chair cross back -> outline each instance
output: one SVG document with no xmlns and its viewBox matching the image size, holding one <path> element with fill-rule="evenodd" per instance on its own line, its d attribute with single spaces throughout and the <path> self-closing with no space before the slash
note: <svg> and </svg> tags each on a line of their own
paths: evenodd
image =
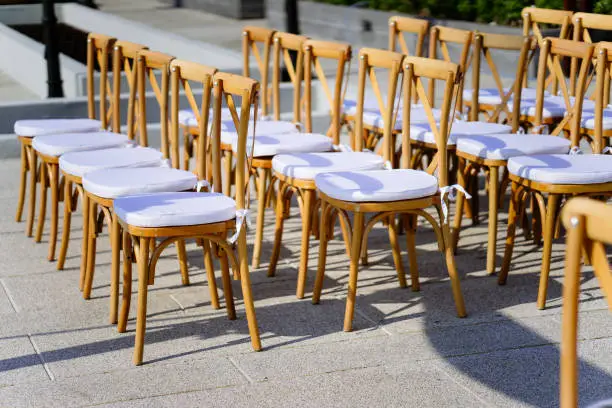
<svg viewBox="0 0 612 408">
<path fill-rule="evenodd" d="M 427 20 L 406 17 L 392 16 L 389 20 L 389 51 L 397 51 L 397 47 L 399 44 L 399 52 L 400 52 L 406 55 L 422 56 L 424 42 L 428 32 L 430 24 Z M 413 52 L 411 53 L 405 38 L 404 33 L 416 34 L 416 40 Z"/>
<path fill-rule="evenodd" d="M 410 123 L 411 103 L 414 99 L 413 93 L 417 94 L 423 105 L 431 130 L 434 134 L 437 146 L 437 151 L 427 170 L 428 174 L 432 174 L 437 170 L 438 174 L 439 186 L 448 186 L 448 170 L 447 166 L 448 160 L 447 143 L 451 128 L 453 114 L 451 107 L 456 108 L 462 85 L 462 72 L 459 65 L 451 62 L 415 57 L 406 56 L 403 61 L 403 106 L 402 153 L 400 162 L 401 168 L 410 168 L 411 153 L 410 134 Z M 444 81 L 445 85 L 441 108 L 441 116 L 438 124 L 432 112 L 433 107 L 426 96 L 422 79 L 439 80 Z"/>
<path fill-rule="evenodd" d="M 212 180 L 212 169 L 210 165 L 210 158 L 207 154 L 210 146 L 210 141 L 208 137 L 210 106 L 211 108 L 211 95 L 213 76 L 217 72 L 216 68 L 211 67 L 188 61 L 174 59 L 170 64 L 171 113 L 170 118 L 171 127 L 170 136 L 173 157 L 179 157 L 179 108 L 182 91 L 198 124 L 198 134 L 203 136 L 197 143 L 196 160 L 196 173 L 199 180 Z M 200 85 L 203 89 L 199 105 L 191 83 Z"/>
<path fill-rule="evenodd" d="M 429 58 L 434 59 L 438 59 L 438 48 L 440 48 L 442 59 L 447 62 L 456 62 L 463 73 L 467 72 L 469 65 L 468 59 L 473 38 L 473 33 L 470 31 L 440 26 L 433 26 L 430 32 L 430 41 Z M 453 61 L 448 48 L 448 44 L 457 44 L 462 46 L 461 54 L 458 61 Z M 435 99 L 435 79 L 430 79 L 429 83 L 428 96 L 429 103 L 433 106 Z M 461 107 L 462 96 L 458 95 L 459 105 Z"/>
<path fill-rule="evenodd" d="M 602 202 L 582 197 L 570 199 L 561 212 L 563 223 L 568 232 L 566 241 L 565 270 L 563 286 L 563 306 L 560 375 L 560 406 L 563 408 L 578 407 L 578 358 L 577 353 L 578 309 L 580 288 L 581 262 L 584 253 L 590 261 L 602 291 L 608 303 L 609 310 L 612 311 L 612 272 L 607 258 L 605 246 L 612 244 L 612 207 Z"/>
<path fill-rule="evenodd" d="M 301 122 L 301 111 L 302 107 L 301 90 L 303 76 L 304 60 L 304 44 L 308 39 L 307 37 L 286 33 L 276 32 L 273 37 L 272 97 L 273 112 L 275 120 L 280 120 L 281 105 L 280 96 L 281 68 L 285 67 L 293 85 L 293 121 L 297 123 Z M 292 60 L 292 52 L 295 56 L 295 61 Z"/>
<path fill-rule="evenodd" d="M 312 132 L 312 85 L 313 77 L 312 68 L 314 67 L 315 74 L 321 85 L 330 106 L 331 122 L 330 127 L 327 132 L 328 136 L 331 136 L 334 144 L 339 144 L 340 136 L 341 119 L 340 117 L 342 105 L 348 82 L 348 78 L 345 78 L 345 71 L 347 77 L 350 70 L 350 65 L 347 69 L 345 64 L 350 63 L 351 55 L 351 46 L 348 44 L 324 41 L 307 40 L 304 44 L 304 95 L 306 108 L 305 121 L 306 132 Z M 330 89 L 328 80 L 320 62 L 320 58 L 336 60 L 337 64 L 335 74 L 336 79 L 333 94 Z"/>
<path fill-rule="evenodd" d="M 95 84 L 95 70 L 97 65 L 100 71 L 99 86 L 99 95 L 100 99 L 99 112 L 99 116 L 103 129 L 107 129 L 111 124 L 111 117 L 113 113 L 113 106 L 118 103 L 119 95 L 113 95 L 109 78 L 110 59 L 116 39 L 102 34 L 94 33 L 89 33 L 87 41 L 87 83 L 88 105 L 88 115 L 90 119 L 96 119 Z"/>
<path fill-rule="evenodd" d="M 276 31 L 267 28 L 250 26 L 245 26 L 242 32 L 243 38 L 242 42 L 243 60 L 243 75 L 250 78 L 250 55 L 253 55 L 258 67 L 262 85 L 261 96 L 262 116 L 268 115 L 269 98 L 268 91 L 269 66 L 273 35 Z"/>
<path fill-rule="evenodd" d="M 390 140 L 397 114 L 396 105 L 399 106 L 399 100 L 397 100 L 397 90 L 401 72 L 404 55 L 396 52 L 367 48 L 362 48 L 359 53 L 359 66 L 358 91 L 356 103 L 355 130 L 352 134 L 353 138 L 351 142 L 356 151 L 363 151 L 363 138 L 359 136 L 363 134 L 363 118 L 366 84 L 368 77 L 380 111 L 383 119 L 383 156 L 385 160 L 390 160 L 392 156 Z M 388 72 L 388 78 L 387 101 L 385 102 L 381 93 L 375 69 L 383 69 Z"/>
<path fill-rule="evenodd" d="M 174 57 L 158 52 L 143 50 L 139 52 L 137 61 L 138 65 L 137 72 L 138 81 L 139 107 L 138 123 L 140 141 L 140 145 L 144 146 L 148 146 L 148 136 L 146 116 L 146 94 L 147 82 L 152 89 L 160 109 L 160 117 L 161 151 L 165 159 L 171 158 L 172 168 L 178 168 L 178 163 L 179 159 L 176 154 L 170 155 L 169 149 L 168 116 L 169 82 L 169 66 Z M 159 81 L 156 75 L 160 76 Z"/>
<path fill-rule="evenodd" d="M 594 154 L 602 153 L 604 146 L 604 130 L 603 126 L 604 110 L 608 107 L 609 99 L 609 88 L 612 77 L 612 42 L 600 42 L 595 45 L 595 53 L 596 53 L 594 70 L 596 77 L 596 82 L 594 95 L 595 103 L 594 122 L 593 143 L 591 144 Z"/>
<path fill-rule="evenodd" d="M 594 49 L 593 45 L 576 41 L 547 37 L 541 43 L 536 102 L 535 128 L 537 128 L 544 123 L 543 116 L 545 81 L 546 70 L 549 69 L 560 87 L 567 113 L 561 121 L 551 133 L 551 135 L 558 135 L 565 128 L 567 124 L 571 124 L 570 135 L 572 142 L 572 146 L 578 146 L 579 138 L 580 121 L 584 96 L 590 80 L 588 74 Z M 580 68 L 576 82 L 576 89 L 575 96 L 570 93 L 561 65 L 561 60 L 567 57 L 580 60 Z M 573 95 L 574 103 L 570 102 Z"/>
<path fill-rule="evenodd" d="M 137 82 L 137 58 L 140 51 L 148 49 L 148 47 L 143 45 L 126 41 L 119 40 L 115 42 L 113 49 L 113 95 L 121 95 L 122 76 L 121 71 L 125 73 L 126 80 L 129 90 L 127 118 L 127 136 L 133 141 L 138 125 L 136 108 Z M 121 130 L 120 102 L 113 104 L 113 131 L 119 133 Z"/>
</svg>

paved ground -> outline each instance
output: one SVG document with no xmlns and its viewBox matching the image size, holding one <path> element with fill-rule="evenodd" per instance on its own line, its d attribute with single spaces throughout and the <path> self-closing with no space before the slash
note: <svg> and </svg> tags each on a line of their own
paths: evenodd
<svg viewBox="0 0 612 408">
<path fill-rule="evenodd" d="M 378 227 L 370 241 L 370 266 L 361 270 L 354 333 L 341 332 L 348 270 L 348 263 L 340 240 L 332 242 L 322 303 L 317 306 L 294 297 L 299 231 L 297 214 L 289 220 L 277 278 L 265 277 L 273 224 L 267 222 L 262 269 L 251 271 L 264 352 L 251 352 L 238 284 L 234 281 L 238 305 L 238 321 L 227 321 L 224 310 L 212 310 L 200 253 L 195 245 L 189 247 L 192 286 L 182 287 L 173 251 L 169 251 L 158 267 L 156 281 L 150 292 L 144 366 L 134 367 L 131 362 L 135 323 L 131 321 L 126 334 L 119 334 L 108 323 L 109 248 L 105 237 L 100 238 L 93 298 L 84 302 L 77 287 L 80 239 L 80 218 L 76 217 L 66 270 L 59 272 L 46 259 L 48 234 L 39 245 L 23 235 L 24 225 L 13 222 L 18 166 L 16 159 L 0 162 L 0 251 L 3 255 L 0 273 L 0 405 L 5 406 L 337 406 L 527 406 L 548 407 L 557 406 L 561 284 L 563 243 L 555 244 L 548 308 L 540 312 L 535 305 L 541 252 L 520 238 L 508 286 L 502 287 L 484 273 L 486 232 L 483 226 L 466 228 L 457 259 L 469 316 L 463 320 L 455 317 L 449 283 L 431 229 L 423 224 L 418 233 L 418 260 L 423 285 L 420 293 L 398 288 L 385 231 Z M 612 320 L 590 271 L 583 280 L 580 322 L 581 400 L 584 404 L 612 396 Z M 312 244 L 308 289 L 312 288 L 318 245 Z"/>
</svg>

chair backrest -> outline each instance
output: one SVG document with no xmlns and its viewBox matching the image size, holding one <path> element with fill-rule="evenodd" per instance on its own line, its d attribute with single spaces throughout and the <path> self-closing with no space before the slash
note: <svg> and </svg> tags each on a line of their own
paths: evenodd
<svg viewBox="0 0 612 408">
<path fill-rule="evenodd" d="M 202 135 L 197 144 L 196 161 L 196 174 L 200 180 L 212 180 L 212 170 L 209 165 L 211 161 L 208 154 L 210 145 L 208 133 L 210 119 L 211 95 L 213 76 L 217 72 L 216 68 L 211 67 L 188 61 L 174 59 L 170 64 L 171 77 L 170 82 L 171 93 L 170 132 L 170 142 L 173 157 L 179 157 L 179 130 L 180 126 L 179 119 L 179 109 L 182 91 L 198 124 L 198 134 Z M 190 84 L 195 84 L 202 87 L 202 93 L 199 105 Z"/>
<path fill-rule="evenodd" d="M 606 253 L 605 245 L 612 245 L 612 206 L 608 205 L 603 202 L 582 197 L 570 199 L 562 211 L 562 220 L 568 232 L 566 240 L 565 269 L 563 288 L 563 306 L 560 375 L 560 407 L 565 408 L 574 408 L 578 406 L 578 370 L 577 349 L 578 307 L 580 287 L 581 261 L 584 253 L 590 260 L 602 291 L 607 299 L 609 308 L 612 312 L 612 274 Z"/>
<path fill-rule="evenodd" d="M 413 55 L 419 57 L 423 55 L 423 47 L 425 38 L 429 30 L 430 25 L 428 20 L 405 17 L 397 16 L 393 16 L 389 18 L 389 44 L 388 49 L 391 51 L 398 51 L 406 55 Z M 411 52 L 406 42 L 404 33 L 416 34 L 415 48 Z M 399 44 L 399 50 L 397 49 Z"/>
<path fill-rule="evenodd" d="M 592 77 L 588 75 L 590 69 L 594 46 L 590 44 L 571 40 L 546 37 L 540 44 L 540 58 L 538 67 L 536 101 L 534 127 L 538 133 L 542 125 L 548 125 L 543 117 L 544 102 L 547 72 L 551 74 L 559 85 L 567 113 L 560 123 L 556 124 L 556 128 L 549 133 L 552 135 L 558 135 L 565 129 L 567 124 L 570 123 L 570 137 L 573 147 L 578 146 L 580 137 L 580 122 L 584 97 L 588 83 Z M 562 69 L 561 62 L 565 58 L 574 58 L 581 64 L 576 81 L 576 90 L 575 95 L 571 95 L 568 84 Z M 547 120 L 554 121 L 554 117 Z"/>
<path fill-rule="evenodd" d="M 119 94 L 114 95 L 109 82 L 110 65 L 110 61 L 114 44 L 117 39 L 102 34 L 94 33 L 89 33 L 87 40 L 87 85 L 88 107 L 88 118 L 95 119 L 99 117 L 102 125 L 102 129 L 108 129 L 112 122 L 113 106 L 119 105 Z M 96 112 L 96 95 L 95 88 L 96 66 L 99 70 L 99 105 L 98 116 Z"/>
<path fill-rule="evenodd" d="M 129 91 L 127 111 L 127 136 L 133 141 L 136 131 L 137 121 L 135 120 L 136 116 L 137 74 L 137 58 L 140 51 L 148 49 L 148 47 L 140 44 L 119 40 L 113 45 L 113 95 L 121 96 L 121 92 L 123 76 L 124 72 Z M 117 133 L 121 133 L 121 108 L 120 103 L 111 104 L 113 109 L 112 118 L 112 130 Z"/>
<path fill-rule="evenodd" d="M 251 161 L 247 154 L 247 141 L 251 107 L 255 104 L 255 114 L 257 114 L 257 102 L 260 83 L 247 77 L 220 72 L 213 76 L 213 120 L 212 155 L 213 168 L 211 181 L 215 187 L 215 191 L 219 192 L 222 184 L 221 175 L 221 152 L 220 147 L 222 104 L 226 103 L 232 113 L 237 131 L 237 142 L 235 179 L 236 191 L 236 206 L 238 210 L 246 208 L 246 194 L 245 187 L 248 188 L 246 181 L 250 179 L 247 166 Z M 236 108 L 236 98 L 240 99 L 240 109 L 239 114 Z"/>
<path fill-rule="evenodd" d="M 270 103 L 268 93 L 269 70 L 270 62 L 270 55 L 272 43 L 272 39 L 275 31 L 267 28 L 250 26 L 245 26 L 242 31 L 243 71 L 243 75 L 247 77 L 251 76 L 250 67 L 250 54 L 254 56 L 259 70 L 261 89 L 261 114 L 264 116 L 268 115 L 268 110 Z"/>
<path fill-rule="evenodd" d="M 448 186 L 449 181 L 447 144 L 452 125 L 453 115 L 452 109 L 456 108 L 462 87 L 462 77 L 460 65 L 450 62 L 425 58 L 406 56 L 403 61 L 403 83 L 402 136 L 402 146 L 400 168 L 410 168 L 411 154 L 410 131 L 410 117 L 414 93 L 418 94 L 420 100 L 426 113 L 429 125 L 434 135 L 438 149 L 427 169 L 428 174 L 432 174 L 437 170 L 438 183 L 441 187 Z M 444 92 L 441 107 L 441 114 L 440 119 L 437 123 L 432 110 L 434 106 L 428 102 L 423 84 L 424 79 L 444 81 Z"/>
<path fill-rule="evenodd" d="M 533 37 L 525 37 L 512 35 L 484 33 L 476 32 L 473 38 L 472 67 L 472 94 L 470 120 L 477 121 L 480 113 L 487 113 L 481 109 L 479 97 L 481 67 L 483 57 L 494 80 L 498 93 L 503 98 L 501 102 L 487 119 L 491 122 L 497 122 L 502 112 L 506 113 L 506 118 L 512 120 L 514 131 L 518 130 L 518 118 L 522 85 L 527 74 L 527 67 L 533 55 L 537 44 Z M 514 83 L 509 91 L 505 91 L 504 86 L 492 54 L 491 50 L 519 51 Z M 511 113 L 506 105 L 512 96 L 518 105 Z"/>
<path fill-rule="evenodd" d="M 594 114 L 594 130 L 591 142 L 592 151 L 596 154 L 601 153 L 605 147 L 603 122 L 604 118 L 604 110 L 608 108 L 609 98 L 609 86 L 612 79 L 612 42 L 600 42 L 595 45 L 594 53 L 596 54 L 594 71 L 595 69 L 596 82 L 594 90 L 595 109 Z"/>
<path fill-rule="evenodd" d="M 139 143 L 143 146 L 148 146 L 148 136 L 146 114 L 147 108 L 146 95 L 148 86 L 151 88 L 158 103 L 160 111 L 160 127 L 161 149 L 162 154 L 165 159 L 171 158 L 172 167 L 179 168 L 179 156 L 173 152 L 171 156 L 169 149 L 168 114 L 169 86 L 169 70 L 170 64 L 174 57 L 163 53 L 146 50 L 143 50 L 138 53 L 138 66 L 137 70 L 138 74 L 138 100 L 139 112 L 138 117 Z"/>
<path fill-rule="evenodd" d="M 390 161 L 392 156 L 390 141 L 392 131 L 398 113 L 396 106 L 400 106 L 400 101 L 396 98 L 398 83 L 402 69 L 403 54 L 394 52 L 368 48 L 362 48 L 359 53 L 359 59 L 358 90 L 356 104 L 355 127 L 351 144 L 354 150 L 363 151 L 363 119 L 365 95 L 369 77 L 369 82 L 383 119 L 383 158 Z M 388 73 L 388 84 L 385 102 L 380 89 L 376 69 L 383 70 Z"/>
<path fill-rule="evenodd" d="M 438 48 L 440 48 L 442 59 L 448 62 L 453 62 L 457 64 L 464 75 L 467 71 L 468 67 L 468 59 L 474 34 L 470 31 L 440 26 L 435 26 L 430 29 L 429 58 L 438 59 Z M 453 61 L 448 48 L 448 44 L 456 44 L 461 46 L 461 52 L 458 60 Z M 436 80 L 430 77 L 428 95 L 429 103 L 434 104 L 435 98 L 435 84 Z M 459 94 L 459 106 L 462 107 L 462 96 Z"/>
<path fill-rule="evenodd" d="M 304 43 L 304 87 L 305 109 L 305 124 L 306 132 L 312 132 L 312 95 L 313 67 L 317 79 L 318 79 L 330 106 L 331 123 L 327 133 L 333 140 L 333 144 L 339 144 L 341 123 L 340 117 L 344 96 L 349 78 L 345 78 L 345 71 L 350 72 L 350 67 L 346 68 L 346 64 L 350 62 L 351 56 L 351 48 L 350 44 L 324 41 L 309 40 Z M 336 61 L 335 82 L 333 93 L 330 89 L 328 80 L 319 59 L 330 59 Z"/>
<path fill-rule="evenodd" d="M 286 68 L 293 86 L 293 121 L 297 123 L 301 121 L 301 90 L 303 77 L 304 59 L 304 49 L 303 45 L 308 38 L 303 36 L 280 32 L 276 32 L 273 37 L 274 49 L 273 48 L 272 81 L 272 101 L 274 120 L 280 120 L 281 105 L 280 94 L 281 71 L 283 66 Z M 295 61 L 291 58 L 293 53 Z"/>
</svg>

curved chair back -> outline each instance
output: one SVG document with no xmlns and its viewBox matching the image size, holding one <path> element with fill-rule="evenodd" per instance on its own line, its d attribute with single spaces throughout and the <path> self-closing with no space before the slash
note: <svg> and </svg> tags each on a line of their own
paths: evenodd
<svg viewBox="0 0 612 408">
<path fill-rule="evenodd" d="M 308 39 L 307 37 L 281 32 L 276 32 L 273 37 L 274 48 L 273 49 L 272 86 L 272 101 L 274 120 L 280 120 L 281 105 L 280 96 L 281 68 L 285 67 L 293 85 L 293 121 L 297 123 L 301 121 L 301 90 L 303 77 L 304 59 L 304 44 Z"/>
<path fill-rule="evenodd" d="M 251 77 L 250 66 L 250 58 L 251 54 L 254 56 L 259 70 L 261 87 L 261 112 L 263 116 L 268 116 L 269 101 L 268 90 L 270 53 L 272 44 L 272 39 L 275 31 L 267 28 L 250 26 L 245 26 L 242 31 L 243 41 L 242 39 L 243 62 L 243 75 L 247 77 Z"/>
<path fill-rule="evenodd" d="M 95 119 L 98 117 L 102 124 L 102 129 L 106 129 L 110 126 L 113 112 L 113 105 L 118 105 L 119 95 L 113 95 L 109 82 L 110 60 L 114 43 L 116 39 L 112 37 L 96 33 L 89 33 L 87 40 L 87 84 L 88 106 L 88 118 Z M 96 96 L 95 87 L 96 67 L 99 71 L 99 101 L 98 116 L 96 111 Z"/>
<path fill-rule="evenodd" d="M 423 52 L 423 47 L 425 39 L 429 30 L 429 21 L 421 19 L 397 16 L 393 16 L 389 18 L 389 51 L 397 51 L 407 55 L 422 56 Z M 413 50 L 411 53 L 405 38 L 405 33 L 416 35 L 415 45 Z M 397 49 L 399 44 L 399 50 Z"/>
</svg>

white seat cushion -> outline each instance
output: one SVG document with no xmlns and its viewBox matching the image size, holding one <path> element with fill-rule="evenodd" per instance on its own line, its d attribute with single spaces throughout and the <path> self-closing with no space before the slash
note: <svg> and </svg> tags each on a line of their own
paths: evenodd
<svg viewBox="0 0 612 408">
<path fill-rule="evenodd" d="M 90 119 L 47 119 L 19 120 L 14 123 L 14 133 L 19 136 L 30 137 L 63 133 L 84 133 L 100 131 L 102 127 L 101 121 Z"/>
<path fill-rule="evenodd" d="M 438 183 L 437 178 L 422 171 L 406 169 L 399 170 L 383 170 L 339 172 L 320 174 L 315 177 L 315 182 L 318 189 L 329 197 L 344 201 L 357 202 L 386 202 L 413 199 L 430 196 L 438 192 Z"/>
<path fill-rule="evenodd" d="M 318 152 L 330 152 L 333 148 L 332 139 L 323 134 L 295 133 L 288 133 L 284 134 L 274 134 L 266 135 L 262 134 L 255 137 L 254 143 L 251 137 L 247 138 L 247 153 L 253 147 L 253 157 L 263 157 L 274 156 L 278 154 Z M 232 144 L 232 150 L 236 153 L 238 148 L 236 139 Z"/>
<path fill-rule="evenodd" d="M 592 109 L 583 109 L 583 113 L 581 119 L 581 127 L 587 129 L 595 130 L 595 115 Z M 603 110 L 602 121 L 602 129 L 607 130 L 612 129 L 612 108 L 608 107 Z"/>
<path fill-rule="evenodd" d="M 345 171 L 352 171 L 373 170 L 382 169 L 384 165 L 384 161 L 382 157 L 376 154 L 368 152 L 331 152 L 327 153 L 313 153 L 291 154 L 283 154 L 275 156 L 272 161 L 272 168 L 277 172 L 289 177 L 306 180 L 313 180 L 317 174 L 330 172 Z"/>
<path fill-rule="evenodd" d="M 109 148 L 126 146 L 130 142 L 127 136 L 122 134 L 103 131 L 102 132 L 80 133 L 69 133 L 41 136 L 36 137 L 33 141 L 32 145 L 35 150 L 45 155 L 57 157 L 70 152 L 105 149 Z"/>
<path fill-rule="evenodd" d="M 155 149 L 151 148 L 136 147 L 134 148 L 116 148 L 93 151 L 67 153 L 61 156 L 59 160 L 59 166 L 62 171 L 77 177 L 81 177 L 88 172 L 102 169 L 113 168 L 138 167 L 152 167 L 161 166 L 163 162 L 163 158 L 162 153 Z"/>
<path fill-rule="evenodd" d="M 450 145 L 455 145 L 458 138 L 468 135 L 478 135 L 499 134 L 508 133 L 512 130 L 511 126 L 496 123 L 480 122 L 473 121 L 472 122 L 456 120 L 452 126 L 450 135 L 447 144 Z M 410 139 L 427 143 L 435 144 L 435 137 L 434 133 L 430 131 L 430 126 L 426 125 L 410 126 Z"/>
<path fill-rule="evenodd" d="M 523 156 L 509 159 L 507 168 L 510 173 L 532 181 L 545 183 L 564 184 L 590 184 L 607 183 L 612 182 L 612 155 L 597 155 L 585 154 L 583 155 L 547 155 Z"/>
<path fill-rule="evenodd" d="M 226 221 L 234 219 L 236 215 L 236 205 L 234 200 L 220 193 L 171 192 L 169 193 L 161 193 L 130 196 L 116 199 L 113 204 L 114 210 L 119 218 L 132 226 L 145 227 L 163 227 L 208 224 Z"/>
<path fill-rule="evenodd" d="M 544 100 L 542 116 L 544 118 L 559 118 L 565 116 L 567 110 L 563 96 L 547 96 Z M 520 115 L 536 116 L 536 100 L 529 100 L 527 101 L 522 101 L 521 106 Z M 583 109 L 594 109 L 594 102 L 590 100 L 585 99 L 583 103 Z M 514 106 L 509 102 L 507 106 L 511 112 Z M 574 102 L 575 98 L 571 97 L 570 101 L 572 105 Z"/>
<path fill-rule="evenodd" d="M 364 100 L 364 109 L 363 120 L 365 125 L 382 128 L 384 124 L 383 118 L 377 104 L 373 106 L 372 101 Z M 418 104 L 411 105 L 411 115 L 410 119 L 412 124 L 425 124 L 429 123 L 425 109 L 422 105 Z M 356 115 L 356 101 L 345 101 L 345 113 L 349 115 Z M 397 107 L 397 115 L 394 130 L 402 130 L 402 109 L 403 105 L 401 102 L 398 109 Z M 434 108 L 432 110 L 432 115 L 435 121 L 439 121 L 441 117 L 441 110 Z M 392 113 L 395 114 L 396 110 Z"/>
<path fill-rule="evenodd" d="M 479 103 L 484 104 L 496 105 L 502 103 L 502 97 L 497 89 L 498 88 L 485 88 L 479 90 Z M 537 90 L 534 88 L 523 88 L 521 92 L 521 101 L 531 100 L 536 101 L 536 96 Z M 467 102 L 472 102 L 473 89 L 465 89 L 463 92 L 463 99 Z M 507 87 L 502 89 L 506 95 L 509 92 L 510 88 Z M 546 90 L 544 96 L 548 96 L 551 94 Z M 512 101 L 512 95 L 508 101 Z"/>
<path fill-rule="evenodd" d="M 466 135 L 458 139 L 457 144 L 457 151 L 467 153 L 484 159 L 501 160 L 507 160 L 512 157 L 542 154 L 565 154 L 569 151 L 570 145 L 570 141 L 562 137 L 531 134 L 504 134 L 502 135 Z"/>
<path fill-rule="evenodd" d="M 272 135 L 290 133 L 297 133 L 298 131 L 296 124 L 288 121 L 274 121 L 258 120 L 255 125 L 255 129 L 256 135 Z M 222 121 L 221 142 L 230 145 L 236 141 L 238 135 L 233 120 Z M 253 128 L 254 122 L 250 120 L 247 135 L 248 136 L 253 136 Z"/>
<path fill-rule="evenodd" d="M 178 113 L 178 120 L 181 125 L 188 126 L 197 127 L 198 123 L 194 114 L 192 110 L 189 109 L 185 110 L 180 110 Z M 222 108 L 221 117 L 221 121 L 231 121 L 232 119 L 231 111 L 227 108 Z M 209 114 L 209 121 L 212 121 L 213 115 L 213 110 L 211 107 Z M 240 114 L 241 108 L 237 108 L 236 111 L 239 116 Z"/>
<path fill-rule="evenodd" d="M 107 198 L 115 198 L 124 196 L 150 193 L 155 192 L 175 192 L 193 189 L 197 182 L 197 178 L 193 173 L 186 171 L 163 167 L 148 167 L 144 168 L 115 168 L 92 171 L 85 174 L 82 179 L 84 189 L 89 192 L 100 197 Z"/>
</svg>

